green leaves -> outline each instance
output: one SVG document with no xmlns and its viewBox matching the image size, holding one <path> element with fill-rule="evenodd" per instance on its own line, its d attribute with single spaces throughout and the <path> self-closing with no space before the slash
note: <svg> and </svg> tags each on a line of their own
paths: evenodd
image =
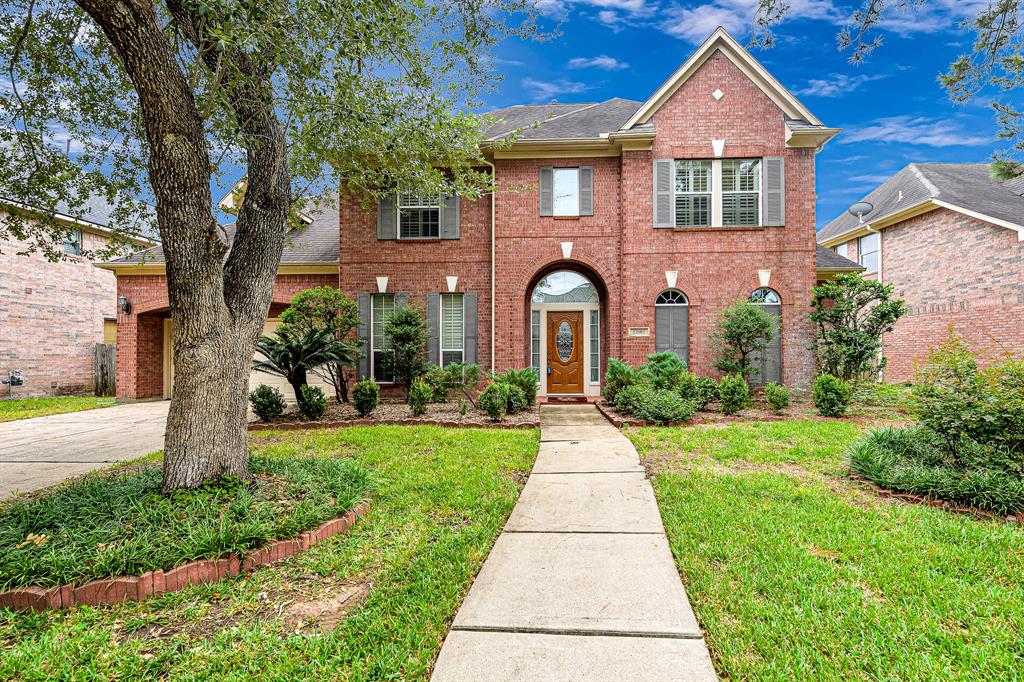
<svg viewBox="0 0 1024 682">
<path fill-rule="evenodd" d="M 765 351 L 771 341 L 779 331 L 778 319 L 764 310 L 763 306 L 745 301 L 737 301 L 721 311 L 716 330 L 712 333 L 711 337 L 717 348 L 716 368 L 727 373 L 735 373 L 745 377 L 757 371 L 751 364 L 753 354 Z"/>
</svg>

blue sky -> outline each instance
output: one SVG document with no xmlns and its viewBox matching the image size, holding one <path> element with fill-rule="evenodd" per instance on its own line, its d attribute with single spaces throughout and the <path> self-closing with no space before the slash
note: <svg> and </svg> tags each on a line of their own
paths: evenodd
<svg viewBox="0 0 1024 682">
<path fill-rule="evenodd" d="M 844 129 L 818 156 L 818 226 L 823 226 L 882 181 L 910 162 L 986 161 L 997 146 L 997 125 L 989 105 L 992 93 L 964 106 L 950 101 L 936 78 L 958 54 L 970 51 L 973 35 L 956 24 L 988 0 L 929 0 L 924 9 L 892 15 L 880 32 L 886 42 L 861 67 L 848 64 L 847 54 L 837 51 L 835 35 L 860 0 L 789 0 L 792 18 L 776 27 L 777 47 L 752 53 L 826 125 Z M 716 26 L 722 25 L 745 44 L 757 0 L 701 0 L 693 3 L 670 0 L 540 0 L 547 29 L 559 24 L 560 35 L 545 43 L 507 41 L 495 50 L 497 69 L 505 76 L 495 92 L 483 96 L 487 109 L 520 103 L 600 101 L 616 96 L 644 101 Z M 1002 99 L 1022 105 L 1020 92 Z"/>
</svg>

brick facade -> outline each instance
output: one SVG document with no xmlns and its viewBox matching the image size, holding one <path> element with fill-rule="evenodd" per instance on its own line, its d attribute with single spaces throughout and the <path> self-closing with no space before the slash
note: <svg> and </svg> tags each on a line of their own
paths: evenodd
<svg viewBox="0 0 1024 682">
<path fill-rule="evenodd" d="M 915 364 L 925 360 L 931 348 L 946 340 L 950 326 L 988 361 L 1008 352 L 1020 355 L 1024 350 L 1024 245 L 1013 231 L 945 208 L 940 208 L 883 229 L 881 241 L 881 266 L 883 282 L 894 285 L 894 295 L 906 300 L 910 311 L 884 339 L 884 352 L 889 361 L 884 375 L 887 381 L 908 381 L 914 378 Z M 857 243 L 849 242 L 851 257 L 855 257 Z"/>
<path fill-rule="evenodd" d="M 29 397 L 91 393 L 94 388 L 94 347 L 103 342 L 103 322 L 105 317 L 112 318 L 116 313 L 115 278 L 113 274 L 97 268 L 85 258 L 74 256 L 53 263 L 38 253 L 19 255 L 29 247 L 26 242 L 10 239 L 0 244 L 0 372 L 5 378 L 10 370 L 21 370 L 25 385 L 13 389 L 16 397 Z M 106 237 L 84 231 L 81 239 L 86 251 L 102 248 L 106 243 Z M 7 387 L 3 386 L 0 390 L 6 396 Z"/>
</svg>

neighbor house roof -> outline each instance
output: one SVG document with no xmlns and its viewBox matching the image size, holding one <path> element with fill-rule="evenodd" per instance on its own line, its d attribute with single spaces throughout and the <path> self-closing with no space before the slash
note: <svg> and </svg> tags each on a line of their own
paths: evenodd
<svg viewBox="0 0 1024 682">
<path fill-rule="evenodd" d="M 336 207 L 324 206 L 319 208 L 313 213 L 311 222 L 300 229 L 293 230 L 286 239 L 281 260 L 281 265 L 337 265 L 339 258 L 339 213 Z M 116 270 L 120 274 L 131 274 L 131 266 L 161 266 L 166 262 L 162 246 L 159 245 L 98 265 L 106 269 Z M 234 239 L 235 223 L 222 225 L 230 243 Z"/>
<path fill-rule="evenodd" d="M 825 226 L 817 235 L 818 241 L 830 246 L 869 231 L 883 228 L 922 213 L 941 208 L 948 208 L 1016 231 L 1024 241 L 1024 182 L 1020 178 L 1010 181 L 1000 181 L 992 177 L 990 163 L 911 163 L 862 199 L 875 207 L 860 222 L 856 216 L 844 213 Z"/>
<path fill-rule="evenodd" d="M 828 248 L 818 244 L 816 248 L 816 268 L 819 274 L 824 273 L 854 272 L 863 271 L 865 268 L 859 264 L 843 256 Z"/>
<path fill-rule="evenodd" d="M 83 203 L 81 207 L 73 208 L 65 200 L 58 201 L 53 208 L 55 218 L 67 222 L 74 223 L 84 228 L 108 234 L 119 227 L 130 240 L 140 244 L 159 243 L 160 237 L 156 222 L 155 207 L 142 201 L 135 201 L 138 211 L 135 225 L 115 225 L 114 215 L 116 207 L 100 195 L 91 195 Z M 13 199 L 0 198 L 1 202 L 25 211 L 43 213 L 43 209 L 35 208 Z"/>
</svg>

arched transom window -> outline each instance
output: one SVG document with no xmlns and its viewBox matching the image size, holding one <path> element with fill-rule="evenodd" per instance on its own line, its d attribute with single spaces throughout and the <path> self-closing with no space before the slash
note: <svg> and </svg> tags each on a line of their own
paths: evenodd
<svg viewBox="0 0 1024 682">
<path fill-rule="evenodd" d="M 655 300 L 655 351 L 660 352 L 673 352 L 681 359 L 688 364 L 689 358 L 689 345 L 688 300 L 684 293 L 676 289 L 669 289 L 660 293 Z"/>
<path fill-rule="evenodd" d="M 533 291 L 531 299 L 533 304 L 558 303 L 599 303 L 598 293 L 595 287 L 585 276 L 573 271 L 563 270 L 550 273 L 542 278 Z"/>
<path fill-rule="evenodd" d="M 688 301 L 685 295 L 681 291 L 674 289 L 669 289 L 659 294 L 654 305 L 688 305 Z"/>
<path fill-rule="evenodd" d="M 767 287 L 761 287 L 752 292 L 749 298 L 750 302 L 757 304 L 768 305 L 779 305 L 781 302 L 779 295 L 775 290 Z"/>
</svg>

